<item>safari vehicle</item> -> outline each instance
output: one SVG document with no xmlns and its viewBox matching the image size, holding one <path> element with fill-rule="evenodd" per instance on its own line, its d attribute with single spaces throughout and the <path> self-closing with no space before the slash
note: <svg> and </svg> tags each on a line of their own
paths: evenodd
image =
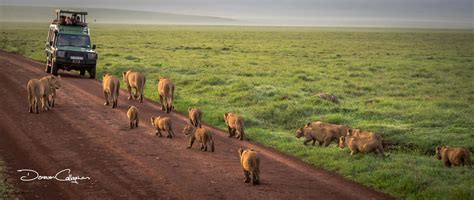
<svg viewBox="0 0 474 200">
<path fill-rule="evenodd" d="M 54 75 L 57 75 L 59 69 L 68 71 L 73 70 L 78 70 L 82 76 L 87 70 L 90 78 L 94 80 L 96 73 L 97 54 L 95 50 L 96 46 L 91 44 L 90 31 L 86 22 L 86 18 L 87 12 L 83 12 L 70 10 L 56 10 L 56 17 L 50 25 L 46 45 L 45 43 L 46 63 L 46 67 L 45 71 Z"/>
</svg>

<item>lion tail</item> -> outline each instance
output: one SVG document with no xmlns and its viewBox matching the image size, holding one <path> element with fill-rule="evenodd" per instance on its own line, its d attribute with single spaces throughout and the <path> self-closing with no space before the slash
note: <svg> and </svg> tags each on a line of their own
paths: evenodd
<svg viewBox="0 0 474 200">
<path fill-rule="evenodd" d="M 465 165 L 468 165 L 471 169 L 472 167 L 470 157 L 470 152 L 468 148 L 464 148 L 464 155 L 465 153 L 464 158 Z"/>
<path fill-rule="evenodd" d="M 257 157 L 255 160 L 255 171 L 257 174 L 258 176 L 260 172 L 260 159 Z"/>
<path fill-rule="evenodd" d="M 120 83 L 119 81 L 115 82 L 118 84 L 113 84 L 113 88 L 111 88 L 111 94 L 113 103 L 113 107 L 116 107 L 117 105 L 118 98 L 119 94 L 120 87 Z"/>
<path fill-rule="evenodd" d="M 169 85 L 168 88 L 167 95 L 168 93 L 167 97 L 168 96 L 166 100 L 167 106 L 168 106 L 170 111 L 174 108 L 171 107 L 173 107 L 174 95 L 174 85 Z"/>
<path fill-rule="evenodd" d="M 175 89 L 174 85 L 171 85 L 171 92 L 170 101 L 171 101 L 170 103 L 171 105 L 174 100 L 174 95 Z"/>
<path fill-rule="evenodd" d="M 210 141 L 211 147 L 211 152 L 214 152 L 215 150 L 214 142 L 213 137 L 211 137 L 209 143 Z"/>
<path fill-rule="evenodd" d="M 35 107 L 35 102 L 34 89 L 33 85 L 30 80 L 27 85 L 28 100 L 30 112 L 33 111 L 34 105 Z"/>
</svg>

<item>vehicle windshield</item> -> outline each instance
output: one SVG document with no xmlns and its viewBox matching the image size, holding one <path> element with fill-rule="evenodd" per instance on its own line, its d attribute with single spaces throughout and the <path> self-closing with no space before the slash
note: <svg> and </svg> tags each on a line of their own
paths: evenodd
<svg viewBox="0 0 474 200">
<path fill-rule="evenodd" d="M 71 46 L 78 47 L 89 48 L 91 47 L 90 43 L 90 39 L 89 36 L 83 35 L 76 35 L 64 34 L 60 34 L 59 36 L 58 34 L 57 44 L 55 45 L 60 46 Z"/>
</svg>

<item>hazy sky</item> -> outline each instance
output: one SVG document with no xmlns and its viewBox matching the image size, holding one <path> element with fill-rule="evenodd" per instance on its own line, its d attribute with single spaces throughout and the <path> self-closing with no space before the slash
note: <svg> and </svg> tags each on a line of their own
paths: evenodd
<svg viewBox="0 0 474 200">
<path fill-rule="evenodd" d="M 46 6 L 115 8 L 120 9 L 154 11 L 168 12 L 182 14 L 201 15 L 223 17 L 274 24 L 289 24 L 340 25 L 364 25 L 389 26 L 402 24 L 441 27 L 473 27 L 474 0 L 104 0 L 98 1 L 92 0 L 1 0 L 1 4 L 18 5 Z"/>
</svg>

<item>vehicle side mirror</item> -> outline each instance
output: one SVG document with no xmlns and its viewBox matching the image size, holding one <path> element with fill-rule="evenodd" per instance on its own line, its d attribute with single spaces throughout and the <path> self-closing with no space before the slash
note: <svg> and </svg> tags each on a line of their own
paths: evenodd
<svg viewBox="0 0 474 200">
<path fill-rule="evenodd" d="M 52 46 L 53 45 L 53 41 L 49 41 L 49 45 Z"/>
<path fill-rule="evenodd" d="M 96 45 L 94 43 L 92 46 L 93 51 L 94 50 L 96 49 Z"/>
</svg>

